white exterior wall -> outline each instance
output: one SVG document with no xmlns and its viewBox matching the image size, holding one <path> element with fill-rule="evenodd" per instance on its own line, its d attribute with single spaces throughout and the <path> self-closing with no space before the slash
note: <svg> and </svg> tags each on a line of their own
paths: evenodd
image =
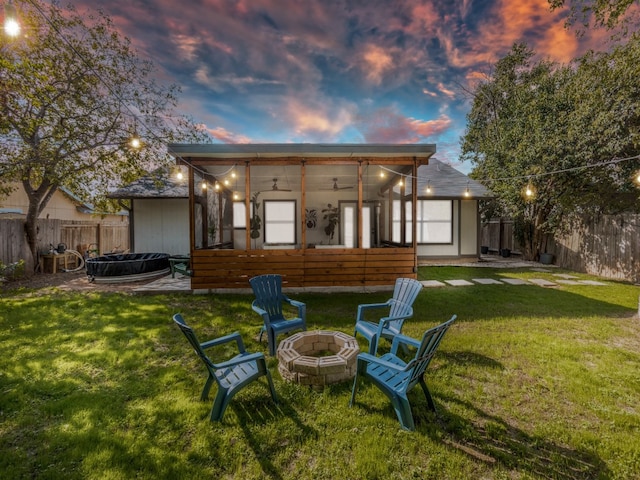
<svg viewBox="0 0 640 480">
<path fill-rule="evenodd" d="M 417 257 L 456 257 L 465 255 L 470 256 L 478 254 L 478 237 L 477 200 L 453 200 L 453 243 L 449 245 L 417 245 Z"/>
<path fill-rule="evenodd" d="M 460 255 L 478 255 L 478 233 L 479 229 L 478 222 L 477 200 L 460 200 L 460 211 L 461 215 L 460 220 L 461 231 L 460 240 Z"/>
<path fill-rule="evenodd" d="M 185 199 L 133 199 L 133 225 L 134 245 L 132 251 L 139 253 L 167 253 L 173 255 L 184 255 L 190 253 L 189 220 L 189 200 Z"/>
</svg>

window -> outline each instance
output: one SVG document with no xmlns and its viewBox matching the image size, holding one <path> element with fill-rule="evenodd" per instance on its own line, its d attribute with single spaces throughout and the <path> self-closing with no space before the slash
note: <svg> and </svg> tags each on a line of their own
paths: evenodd
<svg viewBox="0 0 640 480">
<path fill-rule="evenodd" d="M 244 202 L 233 202 L 233 228 L 246 228 L 246 206 Z"/>
<path fill-rule="evenodd" d="M 450 200 L 418 200 L 417 204 L 416 213 L 417 217 L 416 221 L 417 243 L 424 244 L 451 244 L 453 241 L 453 202 Z M 407 218 L 411 217 L 409 212 Z"/>
<path fill-rule="evenodd" d="M 264 210 L 265 244 L 296 244 L 296 204 L 295 200 L 276 201 L 264 200 Z"/>
</svg>

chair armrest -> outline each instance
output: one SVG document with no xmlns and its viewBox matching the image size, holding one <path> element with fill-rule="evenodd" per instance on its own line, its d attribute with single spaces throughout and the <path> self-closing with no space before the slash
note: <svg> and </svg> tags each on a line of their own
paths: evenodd
<svg viewBox="0 0 640 480">
<path fill-rule="evenodd" d="M 257 300 L 254 300 L 251 306 L 253 310 L 257 313 L 261 315 L 263 315 L 267 314 L 266 310 L 260 307 Z"/>
<path fill-rule="evenodd" d="M 240 353 L 244 353 L 245 349 L 242 338 L 238 332 L 234 332 L 234 333 L 221 337 L 201 343 L 200 346 L 203 350 L 209 348 L 232 342 L 233 341 L 237 342 L 237 347 Z"/>
<path fill-rule="evenodd" d="M 391 351 L 394 355 L 397 352 L 398 346 L 402 344 L 412 346 L 417 348 L 421 345 L 420 341 L 411 337 L 405 335 L 399 334 L 394 337 L 392 344 Z"/>
<path fill-rule="evenodd" d="M 357 313 L 356 322 L 360 321 L 364 319 L 364 312 L 367 310 L 382 308 L 389 307 L 390 305 L 390 301 L 385 301 L 387 302 L 382 303 L 362 304 L 358 305 Z"/>
<path fill-rule="evenodd" d="M 404 371 L 407 368 L 384 360 L 371 354 L 367 353 L 359 353 L 357 357 L 358 361 L 363 361 L 381 366 L 400 372 Z"/>
<path fill-rule="evenodd" d="M 283 301 L 287 302 L 288 304 L 297 308 L 298 310 L 298 316 L 304 320 L 306 317 L 306 304 L 302 302 L 295 300 L 292 299 L 285 295 L 282 296 Z"/>
<path fill-rule="evenodd" d="M 218 363 L 214 363 L 213 366 L 218 369 L 221 368 L 226 368 L 240 364 L 261 359 L 264 359 L 264 354 L 259 352 L 249 354 L 245 354 L 237 357 L 230 360 Z"/>
</svg>

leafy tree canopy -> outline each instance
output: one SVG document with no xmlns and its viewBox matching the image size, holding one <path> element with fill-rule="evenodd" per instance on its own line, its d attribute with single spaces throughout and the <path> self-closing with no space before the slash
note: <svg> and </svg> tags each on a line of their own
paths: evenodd
<svg viewBox="0 0 640 480">
<path fill-rule="evenodd" d="M 544 60 L 533 62 L 534 52 L 524 44 L 515 44 L 508 55 L 498 61 L 492 75 L 475 90 L 472 108 L 467 118 L 467 129 L 462 139 L 462 156 L 474 165 L 472 176 L 486 184 L 498 197 L 487 208 L 486 215 L 504 214 L 513 218 L 527 258 L 534 258 L 544 249 L 546 236 L 558 230 L 571 213 L 613 213 L 638 208 L 638 193 L 633 182 L 634 174 L 640 167 L 637 156 L 640 152 L 640 112 L 637 107 L 637 99 L 640 92 L 640 39 L 634 34 L 626 44 L 617 46 L 611 53 L 590 53 L 569 65 L 561 65 Z M 529 185 L 536 194 L 530 197 L 522 193 Z"/>
<path fill-rule="evenodd" d="M 630 20 L 627 14 L 635 3 L 637 7 L 640 2 L 637 0 L 547 0 L 553 11 L 569 4 L 569 16 L 567 20 L 567 25 L 573 25 L 579 23 L 586 28 L 592 25 L 596 27 L 603 27 L 610 30 Z"/>
<path fill-rule="evenodd" d="M 110 19 L 103 12 L 96 12 L 85 21 L 72 6 L 65 9 L 37 0 L 14 0 L 22 26 L 23 36 L 14 39 L 3 35 L 0 39 L 0 171 L 3 182 L 21 182 L 30 201 L 26 222 L 27 237 L 35 259 L 36 247 L 35 222 L 54 192 L 62 186 L 84 199 L 99 200 L 109 188 L 126 183 L 170 160 L 165 149 L 168 142 L 202 138 L 202 134 L 186 117 L 174 115 L 179 89 L 175 86 L 162 86 L 153 79 L 154 68 L 151 63 L 138 57 L 128 40 L 117 33 Z M 128 143 L 135 132 L 143 138 L 142 148 L 132 149 Z"/>
</svg>

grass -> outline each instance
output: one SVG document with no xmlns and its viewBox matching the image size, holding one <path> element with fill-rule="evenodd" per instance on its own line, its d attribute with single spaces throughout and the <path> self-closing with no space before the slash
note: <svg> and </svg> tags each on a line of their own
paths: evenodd
<svg viewBox="0 0 640 480">
<path fill-rule="evenodd" d="M 128 479 L 132 478 L 353 479 L 467 478 L 528 479 L 640 478 L 640 337 L 637 314 L 639 288 L 629 284 L 606 281 L 607 286 L 569 285 L 549 289 L 535 286 L 483 285 L 423 289 L 415 303 L 415 316 L 405 324 L 405 333 L 417 337 L 427 328 L 458 314 L 458 319 L 444 339 L 426 377 L 439 412 L 430 413 L 418 387 L 410 394 L 418 430 L 411 433 L 402 431 L 388 400 L 370 384 L 362 382 L 354 408 L 348 408 L 351 384 L 334 385 L 320 392 L 282 381 L 274 358 L 267 357 L 280 401 L 274 406 L 263 380 L 237 394 L 221 423 L 209 423 L 210 402 L 198 401 L 205 378 L 205 370 L 171 320 L 172 313 L 181 312 L 203 341 L 236 330 L 242 334 L 248 349 L 267 352 L 266 344 L 256 341 L 260 320 L 250 307 L 251 295 L 171 295 L 137 296 L 109 293 L 52 293 L 22 290 L 0 294 L 0 470 L 2 478 Z M 309 329 L 332 329 L 351 334 L 357 304 L 385 300 L 388 294 L 299 294 L 294 297 L 307 303 Z M 554 278 L 549 274 L 520 270 L 450 267 L 422 267 L 420 279 L 483 278 Z"/>
</svg>

